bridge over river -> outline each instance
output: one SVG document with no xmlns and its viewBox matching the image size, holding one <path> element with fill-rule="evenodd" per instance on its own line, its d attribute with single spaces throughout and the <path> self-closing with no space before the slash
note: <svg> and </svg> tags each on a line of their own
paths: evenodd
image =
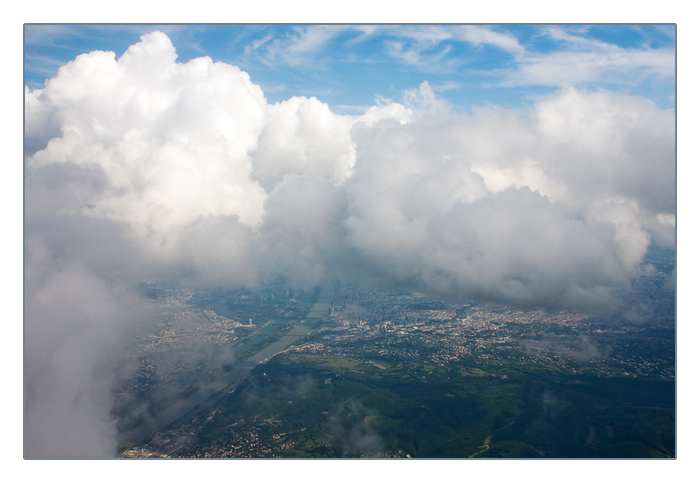
<svg viewBox="0 0 700 483">
<path fill-rule="evenodd" d="M 216 406 L 227 396 L 232 393 L 253 369 L 286 349 L 316 326 L 329 311 L 334 295 L 333 286 L 328 284 L 321 287 L 316 303 L 312 302 L 312 294 L 307 294 L 294 312 L 284 319 L 270 322 L 261 330 L 234 349 L 230 348 L 213 362 L 202 369 L 196 371 L 195 375 L 177 386 L 153 398 L 149 406 L 156 415 L 147 418 L 145 422 L 134 428 L 121 432 L 122 447 L 130 447 L 149 438 L 168 427 L 186 423 L 199 413 Z M 241 360 L 238 355 L 261 341 L 284 326 L 291 320 L 301 319 L 292 329 L 278 339 L 247 358 Z M 308 309 L 308 313 L 304 318 L 300 318 Z"/>
</svg>

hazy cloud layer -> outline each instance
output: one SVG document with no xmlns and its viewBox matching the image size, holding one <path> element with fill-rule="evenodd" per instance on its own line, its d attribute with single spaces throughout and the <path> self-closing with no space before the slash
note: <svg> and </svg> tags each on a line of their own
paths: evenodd
<svg viewBox="0 0 700 483">
<path fill-rule="evenodd" d="M 537 101 L 533 111 L 522 114 L 499 108 L 480 108 L 471 116 L 451 114 L 450 106 L 426 82 L 404 93 L 404 104 L 380 103 L 359 116 L 340 116 L 316 98 L 295 97 L 273 105 L 239 68 L 202 57 L 180 65 L 168 36 L 158 32 L 147 35 L 118 59 L 109 51 L 80 55 L 39 90 L 25 90 L 25 203 L 26 456 L 111 456 L 114 431 L 105 394 L 116 375 L 113 368 L 130 333 L 149 318 L 129 288 L 142 281 L 165 280 L 189 284 L 254 285 L 283 274 L 301 289 L 333 277 L 407 286 L 447 296 L 493 300 L 516 305 L 600 311 L 612 307 L 637 273 L 650 241 L 673 248 L 675 240 L 675 121 L 673 112 L 662 111 L 644 99 L 609 92 L 567 88 Z M 461 33 L 469 42 L 496 44 L 517 54 L 521 48 L 513 38 L 475 29 Z M 59 450 L 44 428 L 68 442 Z M 85 424 L 70 422 L 80 414 L 86 415 Z M 314 47 L 299 41 L 298 52 Z"/>
<path fill-rule="evenodd" d="M 105 458 L 115 454 L 117 437 L 115 423 L 110 415 L 114 381 L 134 368 L 125 365 L 123 347 L 138 325 L 147 323 L 155 315 L 144 302 L 123 288 L 94 276 L 78 264 L 61 266 L 48 259 L 49 253 L 30 238 L 25 266 L 25 372 L 24 457 L 57 458 Z"/>
</svg>

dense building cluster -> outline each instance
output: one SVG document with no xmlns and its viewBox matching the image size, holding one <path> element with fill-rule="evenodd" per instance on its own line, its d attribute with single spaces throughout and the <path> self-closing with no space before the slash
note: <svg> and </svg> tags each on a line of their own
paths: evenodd
<svg viewBox="0 0 700 483">
<path fill-rule="evenodd" d="M 535 367 L 563 374 L 675 379 L 675 310 L 672 290 L 664 286 L 665 278 L 656 271 L 639 280 L 631 296 L 654 302 L 639 304 L 649 310 L 645 320 L 621 313 L 611 317 L 595 317 L 573 311 L 522 310 L 499 305 L 468 302 L 457 303 L 436 299 L 423 294 L 360 289 L 352 284 L 336 283 L 334 299 L 329 311 L 318 326 L 286 350 L 292 353 L 342 357 L 367 363 L 382 371 L 388 366 L 399 367 L 414 377 L 430 378 L 433 372 L 453 377 L 468 374 L 490 375 L 502 379 L 509 379 L 508 368 Z M 264 295 L 246 292 L 208 295 L 200 293 L 195 299 L 187 291 L 160 293 L 155 299 L 165 314 L 154 332 L 136 339 L 139 372 L 124 385 L 125 400 L 163 385 L 178 386 L 223 349 L 242 347 L 259 334 L 252 351 L 280 338 L 275 335 L 285 327 L 288 331 L 297 321 L 280 324 L 281 317 L 291 313 L 297 303 L 293 293 L 277 290 Z M 278 432 L 279 421 L 272 417 L 234 422 L 219 436 L 205 446 L 197 445 L 198 435 L 216 413 L 216 408 L 206 420 L 204 414 L 173 428 L 165 428 L 147 441 L 125 451 L 124 457 L 200 457 L 204 458 L 273 457 L 285 455 L 304 439 L 305 428 Z M 384 451 L 374 454 L 380 457 L 406 457 L 406 453 Z"/>
</svg>

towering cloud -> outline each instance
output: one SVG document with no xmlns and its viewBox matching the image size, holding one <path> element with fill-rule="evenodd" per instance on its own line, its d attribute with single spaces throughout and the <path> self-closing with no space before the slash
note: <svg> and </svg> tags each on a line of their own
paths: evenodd
<svg viewBox="0 0 700 483">
<path fill-rule="evenodd" d="M 357 116 L 337 115 L 316 98 L 297 97 L 269 105 L 262 92 L 241 69 L 203 57 L 179 64 L 168 36 L 154 31 L 116 60 L 114 52 L 85 53 L 61 68 L 42 90 L 25 89 L 25 202 L 26 455 L 30 457 L 110 456 L 114 450 L 114 425 L 109 418 L 109 390 L 118 374 L 122 346 L 151 316 L 132 289 L 138 282 L 156 280 L 224 286 L 256 285 L 283 274 L 300 289 L 334 278 L 411 287 L 453 297 L 495 300 L 519 306 L 603 310 L 614 307 L 639 268 L 650 242 L 671 247 L 675 244 L 675 117 L 642 99 L 601 90 L 589 91 L 568 87 L 539 100 L 527 114 L 494 107 L 477 109 L 474 115 L 454 114 L 426 82 L 405 93 L 404 104 L 383 103 Z"/>
<path fill-rule="evenodd" d="M 355 130 L 359 157 L 349 187 L 348 243 L 359 250 L 359 256 L 389 279 L 458 295 L 469 294 L 516 304 L 589 309 L 607 307 L 614 295 L 636 272 L 652 236 L 643 227 L 659 213 L 674 209 L 661 203 L 648 210 L 644 208 L 673 190 L 673 118 L 660 112 L 650 116 L 650 107 L 637 101 L 605 94 L 567 90 L 541 103 L 532 119 L 523 119 L 497 109 L 481 110 L 474 118 L 439 120 Z M 556 122 L 557 111 L 590 105 L 589 112 L 572 112 L 580 126 L 577 137 L 564 122 Z M 647 131 L 653 147 L 642 153 L 636 137 Z M 625 113 L 616 130 L 614 116 Z M 630 162 L 645 175 L 632 174 Z M 658 133 L 666 130 L 670 135 L 659 139 Z M 605 102 L 609 98 L 624 107 Z M 663 176 L 658 165 L 665 166 Z"/>
</svg>

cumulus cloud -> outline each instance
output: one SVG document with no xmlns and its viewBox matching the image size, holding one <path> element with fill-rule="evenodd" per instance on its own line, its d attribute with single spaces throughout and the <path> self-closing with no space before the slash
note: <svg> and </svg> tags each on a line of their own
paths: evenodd
<svg viewBox="0 0 700 483">
<path fill-rule="evenodd" d="M 421 117 L 430 116 L 443 116 L 448 114 L 452 108 L 450 103 L 436 95 L 428 82 L 424 81 L 418 88 L 405 90 L 403 93 L 404 105 L 408 106 L 413 112 L 417 112 Z"/>
<path fill-rule="evenodd" d="M 668 220 L 674 210 L 674 117 L 637 98 L 602 92 L 589 92 L 568 88 L 540 102 L 529 119 L 498 108 L 480 109 L 473 118 L 442 117 L 408 125 L 355 129 L 358 152 L 354 175 L 349 184 L 348 239 L 370 266 L 396 281 L 419 282 L 425 287 L 469 292 L 511 303 L 586 307 L 606 305 L 637 271 L 652 237 L 650 214 L 668 213 L 659 219 Z M 655 223 L 659 243 L 672 241 L 674 228 L 669 222 L 665 229 Z"/>
<path fill-rule="evenodd" d="M 249 177 L 252 168 L 249 152 L 254 150 L 265 121 L 266 102 L 261 89 L 250 82 L 249 76 L 233 66 L 213 62 L 207 57 L 196 59 L 185 64 L 176 63 L 175 49 L 164 34 L 154 33 L 147 36 L 116 61 L 112 52 L 94 52 L 82 55 L 62 68 L 41 92 L 33 92 L 27 107 L 27 118 L 60 125 L 61 135 L 48 139 L 45 147 L 32 155 L 27 163 L 30 172 L 59 163 L 89 167 L 102 173 L 108 184 L 93 203 L 94 216 L 128 222 L 138 233 L 164 237 L 173 226 L 180 228 L 202 214 L 235 215 L 251 225 L 261 218 L 265 191 Z M 26 126 L 29 139 L 41 138 L 41 127 L 31 122 Z"/>
<path fill-rule="evenodd" d="M 403 104 L 381 102 L 357 116 L 337 115 L 316 98 L 295 97 L 269 105 L 261 89 L 239 68 L 203 57 L 180 64 L 169 37 L 154 31 L 117 58 L 112 52 L 85 53 L 61 68 L 43 89 L 25 89 L 25 169 L 26 372 L 27 457 L 108 455 L 114 432 L 107 395 L 121 343 L 148 318 L 131 287 L 142 281 L 162 280 L 193 285 L 239 286 L 260 284 L 284 274 L 297 289 L 335 278 L 414 288 L 456 298 L 493 300 L 517 306 L 598 311 L 613 308 L 636 275 L 649 244 L 675 245 L 675 117 L 640 98 L 600 90 L 590 91 L 568 87 L 540 100 L 525 114 L 494 107 L 478 108 L 473 115 L 456 114 L 427 82 L 405 92 Z M 473 42 L 499 43 L 517 51 L 515 40 L 479 30 L 469 33 Z M 65 454 L 42 429 L 87 443 Z M 80 425 L 74 421 L 80 413 L 89 414 Z"/>
<path fill-rule="evenodd" d="M 315 98 L 294 97 L 286 101 L 268 106 L 266 123 L 255 156 L 254 178 L 258 179 L 269 191 L 287 175 L 305 175 L 319 176 L 339 182 L 347 178 L 355 161 L 354 147 L 350 134 L 350 127 L 354 122 L 353 117 L 334 115 L 328 106 Z"/>
</svg>

